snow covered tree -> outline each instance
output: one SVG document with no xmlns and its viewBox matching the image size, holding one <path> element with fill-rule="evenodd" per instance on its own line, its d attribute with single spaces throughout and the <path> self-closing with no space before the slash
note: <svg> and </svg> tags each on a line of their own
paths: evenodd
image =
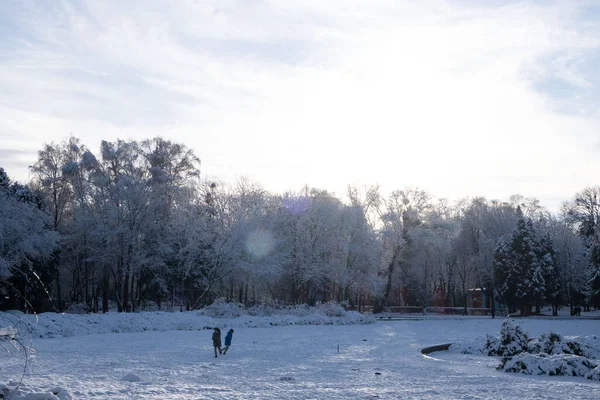
<svg viewBox="0 0 600 400">
<path fill-rule="evenodd" d="M 502 237 L 511 233 L 516 225 L 515 209 L 509 204 L 496 201 L 488 201 L 484 198 L 478 197 L 468 202 L 461 214 L 459 232 L 453 243 L 453 251 L 457 266 L 457 293 L 461 298 L 462 304 L 466 307 L 468 299 L 477 289 L 486 294 L 486 298 L 489 304 L 484 305 L 491 308 L 492 319 L 495 317 L 495 304 L 493 300 L 495 291 L 495 282 L 493 264 L 494 252 L 497 245 Z"/>
<path fill-rule="evenodd" d="M 69 175 L 76 166 L 73 161 L 73 155 L 80 152 L 82 148 L 78 139 L 71 137 L 59 144 L 52 143 L 44 145 L 43 149 L 38 152 L 37 162 L 29 168 L 34 175 L 33 182 L 46 208 L 52 217 L 52 226 L 55 231 L 60 232 L 63 227 L 65 216 L 72 203 L 73 192 L 69 180 Z M 62 265 L 59 250 L 53 256 L 51 262 L 55 264 L 54 268 L 56 272 L 55 279 L 56 307 L 61 313 L 63 308 L 61 279 Z"/>
<path fill-rule="evenodd" d="M 549 249 L 542 249 L 536 231 L 530 218 L 524 216 L 519 206 L 517 212 L 517 226 L 510 236 L 501 239 L 496 248 L 494 255 L 494 264 L 498 295 L 510 308 L 518 307 L 522 314 L 528 314 L 533 306 L 542 302 L 546 292 L 545 273 L 544 268 L 548 269 L 552 267 L 553 260 L 544 259 Z"/>
<path fill-rule="evenodd" d="M 340 294 L 336 300 L 347 300 L 351 307 L 358 306 L 359 310 L 367 298 L 373 295 L 378 298 L 384 287 L 384 282 L 378 274 L 383 251 L 381 241 L 376 229 L 376 212 L 375 208 L 378 198 L 378 192 L 376 187 L 367 187 L 361 195 L 356 188 L 351 186 L 348 190 L 350 205 L 343 210 L 343 221 L 342 244 L 345 248 L 346 260 L 343 277 L 340 283 L 340 289 L 344 289 L 344 295 Z"/>
<path fill-rule="evenodd" d="M 431 208 L 430 195 L 420 189 L 412 188 L 394 191 L 384 202 L 385 209 L 380 211 L 382 225 L 382 231 L 384 250 L 384 267 L 381 274 L 386 278 L 386 283 L 382 298 L 375 298 L 374 311 L 381 312 L 388 301 L 398 269 L 399 291 L 401 299 L 408 288 L 409 281 L 408 276 L 408 266 L 407 261 L 411 247 L 409 233 L 412 229 L 422 224 L 426 214 Z"/>
<path fill-rule="evenodd" d="M 408 267 L 408 288 L 417 305 L 425 307 L 430 306 L 435 295 L 446 298 L 446 282 L 452 278 L 452 272 L 453 263 L 451 251 L 451 244 L 456 232 L 456 227 L 452 222 L 439 217 L 430 215 L 422 225 L 414 228 L 409 233 L 409 242 L 411 246 L 407 261 Z"/>
<path fill-rule="evenodd" d="M 295 196 L 295 202 L 306 202 L 306 208 L 299 213 L 289 209 L 287 224 L 290 234 L 290 261 L 286 269 L 287 279 L 291 285 L 288 289 L 291 302 L 300 302 L 313 304 L 327 297 L 331 286 L 331 281 L 345 263 L 345 259 L 339 233 L 342 231 L 342 214 L 343 206 L 339 200 L 326 191 L 306 188 L 304 196 Z"/>
<path fill-rule="evenodd" d="M 0 302 L 6 303 L 3 307 L 17 307 L 23 309 L 25 304 L 30 308 L 38 309 L 47 292 L 47 285 L 52 282 L 53 271 L 47 262 L 58 245 L 58 236 L 51 226 L 50 216 L 40 208 L 40 204 L 34 193 L 25 186 L 11 182 L 3 168 L 0 169 Z"/>
<path fill-rule="evenodd" d="M 540 238 L 538 255 L 539 261 L 539 266 L 544 282 L 544 288 L 543 299 L 552 305 L 552 312 L 554 316 L 558 316 L 558 308 L 560 305 L 563 290 L 561 282 L 561 272 L 559 268 L 558 255 L 549 233 L 547 233 Z M 538 292 L 542 288 L 537 288 Z"/>
<path fill-rule="evenodd" d="M 552 238 L 557 250 L 557 256 L 558 268 L 562 290 L 566 301 L 570 307 L 571 315 L 575 305 L 581 304 L 591 294 L 591 286 L 589 278 L 589 266 L 586 242 L 586 238 L 577 233 L 577 228 L 578 224 L 571 218 L 570 210 L 570 206 L 566 205 L 562 210 L 560 218 L 550 231 Z"/>
<path fill-rule="evenodd" d="M 600 308 L 600 187 L 589 187 L 576 194 L 572 203 L 566 205 L 566 213 L 569 220 L 577 226 L 579 233 L 585 242 L 587 256 L 590 290 L 590 301 L 596 308 Z"/>
<path fill-rule="evenodd" d="M 45 144 L 32 168 L 32 190 L 10 182 L 5 173 L 0 174 L 0 188 L 10 195 L 2 200 L 10 210 L 28 203 L 39 211 L 48 210 L 44 227 L 60 233 L 60 251 L 52 258 L 25 256 L 31 266 L 44 259 L 43 280 L 56 285 L 49 297 L 62 297 L 73 303 L 85 303 L 90 310 L 107 309 L 112 300 L 120 311 L 133 311 L 150 301 L 194 309 L 221 298 L 247 304 L 270 299 L 288 303 L 314 303 L 334 300 L 360 306 L 370 302 L 378 312 L 388 305 L 428 305 L 432 303 L 467 307 L 471 295 L 479 290 L 486 293 L 486 305 L 494 310 L 494 292 L 523 312 L 546 301 L 552 304 L 555 313 L 564 296 L 570 304 L 596 303 L 600 292 L 600 189 L 592 188 L 579 192 L 562 217 L 554 221 L 536 200 L 513 195 L 507 203 L 478 197 L 452 205 L 443 200 L 433 201 L 425 191 L 408 188 L 383 197 L 376 186 L 365 188 L 364 193 L 351 186 L 345 199 L 326 191 L 307 187 L 301 193 L 281 195 L 269 193 L 258 185 L 241 179 L 235 186 L 199 179 L 199 159 L 183 145 L 160 138 L 138 141 L 102 142 L 98 158 L 75 138 L 70 138 L 59 144 Z"/>
</svg>

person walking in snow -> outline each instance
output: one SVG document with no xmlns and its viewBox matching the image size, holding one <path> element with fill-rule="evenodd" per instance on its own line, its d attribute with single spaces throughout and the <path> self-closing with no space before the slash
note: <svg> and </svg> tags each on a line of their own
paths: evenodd
<svg viewBox="0 0 600 400">
<path fill-rule="evenodd" d="M 221 344 L 221 333 L 219 328 L 215 328 L 213 333 L 212 336 L 213 346 L 214 348 L 215 358 L 217 358 L 217 351 L 218 351 L 220 355 L 222 353 Z"/>
<path fill-rule="evenodd" d="M 225 346 L 223 350 L 222 353 L 224 356 L 231 345 L 232 337 L 234 330 L 232 329 L 230 329 L 225 337 L 225 342 L 224 340 Z"/>
</svg>

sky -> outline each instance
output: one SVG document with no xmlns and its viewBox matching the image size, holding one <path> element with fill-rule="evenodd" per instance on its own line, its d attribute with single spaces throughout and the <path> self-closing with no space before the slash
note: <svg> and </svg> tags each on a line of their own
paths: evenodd
<svg viewBox="0 0 600 400">
<path fill-rule="evenodd" d="M 28 181 L 29 169 L 42 145 L 75 136 L 97 153 L 101 140 L 144 139 L 159 136 L 188 145 L 202 161 L 202 176 L 232 183 L 244 176 L 273 192 L 296 191 L 307 185 L 345 196 L 347 185 L 380 185 L 384 192 L 416 186 L 438 197 L 456 199 L 475 195 L 504 200 L 514 193 L 536 198 L 552 210 L 587 186 L 600 185 L 600 90 L 600 4 L 594 1 L 556 1 L 394 0 L 294 1 L 245 0 L 19 1 L 0 1 L 0 164 L 14 180 Z"/>
</svg>

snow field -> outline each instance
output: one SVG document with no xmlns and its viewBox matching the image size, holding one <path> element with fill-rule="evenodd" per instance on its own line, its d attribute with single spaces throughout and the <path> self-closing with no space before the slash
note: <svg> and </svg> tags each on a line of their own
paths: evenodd
<svg viewBox="0 0 600 400">
<path fill-rule="evenodd" d="M 497 371 L 498 358 L 442 352 L 433 353 L 427 358 L 418 351 L 425 346 L 443 343 L 472 340 L 487 333 L 497 336 L 502 320 L 479 317 L 446 318 L 412 321 L 381 322 L 366 325 L 324 326 L 280 326 L 265 328 L 236 328 L 231 349 L 227 355 L 214 359 L 209 330 L 105 334 L 34 340 L 36 352 L 24 381 L 29 387 L 43 389 L 59 386 L 68 389 L 74 399 L 372 399 L 546 399 L 600 399 L 600 383 L 572 377 L 528 376 Z M 593 335 L 599 330 L 600 322 L 591 320 L 550 320 L 518 319 L 521 326 L 533 337 L 552 330 L 566 336 Z M 0 367 L 0 381 L 17 380 L 22 363 Z M 231 320 L 223 319 L 220 326 L 230 325 Z"/>
</svg>

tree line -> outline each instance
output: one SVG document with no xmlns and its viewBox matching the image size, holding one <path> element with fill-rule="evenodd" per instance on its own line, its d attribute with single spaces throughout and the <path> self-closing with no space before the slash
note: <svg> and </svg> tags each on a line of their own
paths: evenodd
<svg viewBox="0 0 600 400">
<path fill-rule="evenodd" d="M 160 138 L 137 141 L 102 141 L 99 156 L 94 154 L 76 138 L 71 137 L 60 143 L 45 144 L 30 169 L 32 178 L 26 186 L 10 180 L 6 171 L 0 167 L 0 308 L 39 311 L 79 307 L 92 312 L 107 311 L 112 303 L 121 313 L 150 308 L 196 309 L 222 298 L 249 306 L 264 303 L 293 304 L 338 301 L 358 310 L 371 305 L 375 313 L 393 305 L 466 307 L 476 291 L 486 293 L 487 307 L 495 307 L 492 298 L 521 313 L 539 312 L 542 305 L 551 305 L 554 313 L 563 304 L 600 307 L 600 187 L 585 188 L 562 206 L 559 213 L 549 213 L 537 200 L 515 195 L 506 202 L 479 197 L 449 203 L 417 188 L 404 188 L 383 196 L 378 186 L 350 187 L 343 198 L 321 189 L 306 186 L 297 193 L 274 194 L 244 179 L 232 185 L 200 177 L 200 160 L 187 146 Z"/>
</svg>

